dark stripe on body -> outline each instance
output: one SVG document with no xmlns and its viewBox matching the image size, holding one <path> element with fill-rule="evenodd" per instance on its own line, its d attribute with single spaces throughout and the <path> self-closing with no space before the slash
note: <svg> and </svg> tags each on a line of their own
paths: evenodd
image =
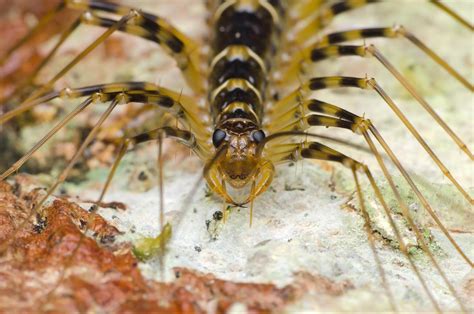
<svg viewBox="0 0 474 314">
<path fill-rule="evenodd" d="M 248 81 L 260 95 L 256 95 L 252 89 L 244 89 L 238 88 L 231 90 L 223 89 L 213 100 L 211 104 L 213 116 L 216 124 L 220 125 L 225 124 L 225 121 L 236 118 L 243 118 L 253 121 L 262 121 L 263 105 L 259 100 L 264 98 L 267 81 L 261 65 L 255 59 L 253 55 L 246 58 L 235 58 L 226 55 L 217 61 L 212 69 L 209 78 L 210 96 L 216 88 L 232 79 L 243 79 Z M 223 50 L 230 46 L 246 46 L 263 60 L 265 65 L 269 64 L 269 60 L 272 56 L 274 41 L 277 25 L 274 25 L 273 15 L 264 7 L 259 5 L 254 8 L 244 7 L 239 7 L 239 1 L 222 11 L 215 24 L 215 28 L 212 46 L 214 56 L 218 56 Z M 246 103 L 254 112 L 243 113 L 241 109 L 221 114 L 223 110 L 232 103 L 237 101 Z M 274 6 L 276 13 L 283 12 L 281 0 L 271 0 L 267 3 Z"/>
</svg>

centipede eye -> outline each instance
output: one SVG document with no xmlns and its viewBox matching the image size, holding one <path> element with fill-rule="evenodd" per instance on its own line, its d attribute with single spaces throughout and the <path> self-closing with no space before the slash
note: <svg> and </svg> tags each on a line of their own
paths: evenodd
<svg viewBox="0 0 474 314">
<path fill-rule="evenodd" d="M 252 133 L 252 139 L 257 143 L 259 143 L 264 140 L 265 136 L 265 133 L 261 130 L 257 130 Z"/>
<path fill-rule="evenodd" d="M 226 132 L 220 129 L 216 129 L 213 134 L 212 139 L 213 144 L 216 148 L 220 146 L 226 137 L 227 136 Z"/>
</svg>

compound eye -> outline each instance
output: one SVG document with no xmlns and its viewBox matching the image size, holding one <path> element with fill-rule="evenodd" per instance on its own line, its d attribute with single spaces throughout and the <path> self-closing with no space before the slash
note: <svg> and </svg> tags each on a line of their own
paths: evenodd
<svg viewBox="0 0 474 314">
<path fill-rule="evenodd" d="M 265 139 L 265 133 L 261 130 L 257 130 L 252 133 L 252 139 L 257 143 L 259 143 Z"/>
<path fill-rule="evenodd" d="M 216 148 L 220 146 L 226 137 L 227 136 L 226 132 L 220 129 L 216 129 L 213 134 L 212 139 L 213 144 Z"/>
</svg>

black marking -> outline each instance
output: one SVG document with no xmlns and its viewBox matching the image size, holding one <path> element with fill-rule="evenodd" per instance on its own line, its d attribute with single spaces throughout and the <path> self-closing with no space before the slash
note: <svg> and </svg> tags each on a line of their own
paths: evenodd
<svg viewBox="0 0 474 314">
<path fill-rule="evenodd" d="M 318 149 L 314 149 L 306 148 L 308 149 L 304 149 L 301 151 L 301 155 L 303 158 L 312 159 L 319 159 L 333 161 L 337 162 L 342 163 L 344 159 L 342 156 L 339 156 L 331 154 L 327 154 L 323 152 L 322 152 Z M 325 155 L 324 158 L 317 156 L 317 153 L 321 153 Z"/>
<path fill-rule="evenodd" d="M 170 38 L 166 40 L 166 45 L 169 46 L 172 51 L 176 53 L 180 53 L 183 51 L 184 47 L 184 43 L 178 38 L 174 35 L 172 33 Z"/>
<path fill-rule="evenodd" d="M 334 44 L 339 43 L 347 40 L 346 39 L 345 33 L 347 32 L 334 32 L 336 33 L 329 34 L 327 37 L 328 43 L 330 44 Z"/>
<path fill-rule="evenodd" d="M 234 102 L 242 102 L 246 103 L 250 105 L 255 112 L 257 109 L 261 109 L 261 105 L 258 97 L 253 91 L 249 90 L 245 91 L 245 90 L 238 88 L 230 90 L 222 90 L 216 97 L 213 104 L 213 109 L 215 109 L 219 112 L 221 112 L 230 104 Z"/>
<path fill-rule="evenodd" d="M 117 14 L 118 11 L 120 11 L 120 7 L 119 5 L 107 2 L 99 1 L 90 1 L 88 5 L 91 10 L 96 10 L 108 12 Z"/>
<path fill-rule="evenodd" d="M 352 77 L 342 77 L 341 84 L 341 86 L 358 87 L 360 87 L 360 83 L 361 79 Z"/>
<path fill-rule="evenodd" d="M 350 112 L 331 104 L 314 99 L 311 99 L 309 104 L 308 105 L 308 109 L 311 111 L 315 112 L 328 114 L 332 114 L 336 116 L 344 119 L 349 121 L 355 124 L 355 120 L 359 117 Z M 329 113 L 327 109 L 333 109 L 338 112 L 336 113 Z"/>
<path fill-rule="evenodd" d="M 173 107 L 174 103 L 175 103 L 173 99 L 171 97 L 167 96 L 161 96 L 159 100 L 159 104 L 167 108 L 169 108 Z"/>
<path fill-rule="evenodd" d="M 212 70 L 210 75 L 210 79 L 211 89 L 213 89 L 224 83 L 227 80 L 233 78 L 239 78 L 244 79 L 248 81 L 258 89 L 262 91 L 262 86 L 265 79 L 263 72 L 260 66 L 256 61 L 252 59 L 246 60 L 241 60 L 237 59 L 233 60 L 228 60 L 224 58 L 216 63 Z"/>
<path fill-rule="evenodd" d="M 325 82 L 325 78 L 311 78 L 309 82 L 309 87 L 311 90 L 315 90 L 324 89 L 327 85 Z"/>
<path fill-rule="evenodd" d="M 134 137 L 133 139 L 135 143 L 141 143 L 152 140 L 152 139 L 148 133 L 143 133 Z"/>
<path fill-rule="evenodd" d="M 328 58 L 328 56 L 325 48 L 322 48 L 318 49 L 314 49 L 311 51 L 311 55 L 310 57 L 311 61 L 316 62 Z"/>
<path fill-rule="evenodd" d="M 365 29 L 361 30 L 362 37 L 366 38 L 377 37 L 385 37 L 386 28 L 367 28 L 369 29 Z"/>
<path fill-rule="evenodd" d="M 334 127 L 343 128 L 351 130 L 353 125 L 353 123 L 348 121 L 338 119 L 325 116 L 317 115 L 310 115 L 305 118 L 310 126 L 319 126 Z"/>
<path fill-rule="evenodd" d="M 270 46 L 271 38 L 273 27 L 273 21 L 271 16 L 268 11 L 260 6 L 255 12 L 243 11 L 238 11 L 236 6 L 230 6 L 223 12 L 216 24 L 216 37 L 214 43 L 214 51 L 219 52 L 231 45 L 245 45 L 249 47 L 259 55 L 264 55 Z"/>
<path fill-rule="evenodd" d="M 338 54 L 340 55 L 344 55 L 348 56 L 353 55 L 360 55 L 360 46 L 342 45 L 340 46 L 338 46 Z"/>
<path fill-rule="evenodd" d="M 347 11 L 351 9 L 351 6 L 346 2 L 339 2 L 330 7 L 330 11 L 335 15 L 336 15 L 343 12 Z"/>
</svg>

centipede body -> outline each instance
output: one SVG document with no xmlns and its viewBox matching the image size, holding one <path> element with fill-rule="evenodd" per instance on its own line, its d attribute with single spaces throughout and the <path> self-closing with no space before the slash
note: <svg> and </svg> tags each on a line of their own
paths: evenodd
<svg viewBox="0 0 474 314">
<path fill-rule="evenodd" d="M 203 244 L 202 239 L 205 235 L 204 228 L 197 235 L 187 234 L 183 231 L 179 231 L 183 236 L 170 243 L 171 252 L 167 258 L 167 265 L 185 265 L 203 270 L 212 268 L 214 273 L 226 278 L 234 280 L 240 280 L 242 275 L 253 280 L 271 280 L 275 282 L 286 282 L 290 277 L 291 272 L 304 269 L 308 266 L 300 267 L 298 260 L 300 256 L 306 256 L 309 268 L 314 271 L 314 265 L 318 265 L 317 269 L 322 273 L 326 272 L 340 279 L 359 277 L 363 278 L 366 272 L 361 265 L 370 265 L 369 258 L 356 261 L 350 268 L 355 269 L 356 274 L 346 275 L 346 269 L 339 271 L 338 269 L 348 255 L 355 254 L 358 258 L 366 254 L 356 249 L 350 250 L 351 245 L 346 247 L 336 256 L 322 256 L 322 254 L 311 254 L 314 250 L 320 253 L 333 251 L 342 242 L 351 243 L 354 248 L 363 238 L 362 220 L 356 213 L 343 211 L 341 220 L 354 220 L 360 232 L 355 234 L 344 234 L 342 239 L 336 236 L 346 231 L 334 231 L 333 227 L 341 222 L 320 220 L 323 214 L 331 208 L 334 212 L 341 211 L 340 207 L 347 201 L 345 194 L 350 188 L 345 185 L 350 179 L 349 174 L 342 174 L 344 170 L 336 170 L 336 185 L 340 185 L 334 192 L 326 187 L 331 181 L 331 174 L 312 165 L 305 163 L 302 170 L 297 168 L 297 179 L 293 178 L 295 168 L 284 169 L 269 192 L 262 195 L 255 205 L 255 216 L 254 227 L 246 231 L 242 231 L 248 224 L 247 212 L 243 209 L 231 215 L 229 223 L 224 226 L 218 242 Z M 364 113 L 373 120 L 377 121 L 377 111 L 381 110 L 382 122 L 376 122 L 386 134 L 384 127 L 390 125 L 389 129 L 395 129 L 393 138 L 407 133 L 398 123 L 390 123 L 385 111 L 379 107 L 380 103 L 375 100 L 368 100 L 369 95 L 357 95 L 351 94 L 351 99 L 360 98 L 356 103 L 367 103 L 367 108 L 361 109 L 359 105 L 348 104 L 349 108 L 360 115 Z M 190 186 L 193 180 L 185 177 L 177 179 L 173 169 L 181 165 L 184 161 L 180 161 L 166 169 L 166 182 L 165 189 L 167 195 L 177 195 L 183 186 Z M 432 173 L 436 170 L 424 170 L 422 161 L 415 154 L 409 155 L 402 152 L 412 147 L 395 139 L 390 142 L 401 146 L 398 154 L 403 157 L 416 173 Z M 198 208 L 203 206 L 207 212 L 203 216 L 209 216 L 220 204 L 214 200 L 197 195 L 191 206 Z M 204 224 L 205 217 L 197 218 L 190 214 L 186 214 L 186 218 L 181 220 L 183 224 L 182 230 L 191 230 L 194 225 Z M 333 61 L 329 66 L 320 66 L 317 70 L 331 73 L 335 71 L 331 66 L 338 67 L 342 71 L 350 67 L 355 67 L 350 62 L 342 66 Z M 453 117 L 454 128 L 460 128 L 462 134 L 464 129 L 468 133 L 469 123 L 460 121 L 466 117 Z M 176 212 L 176 200 L 171 197 L 167 198 L 166 208 L 171 210 L 166 216 L 180 216 Z M 347 102 L 347 96 L 332 92 L 329 96 L 332 102 L 341 104 Z M 303 187 L 304 191 L 283 192 L 284 185 L 289 182 Z M 451 94 L 453 102 L 462 101 L 463 97 L 467 99 L 472 96 L 456 92 Z M 192 247 L 198 244 L 203 248 L 199 255 L 193 255 L 185 248 Z M 131 223 L 126 217 L 132 220 L 137 219 L 126 213 L 118 219 L 123 224 L 127 226 Z M 286 259 L 288 250 L 296 250 L 295 259 L 285 260 L 285 266 L 278 262 Z M 365 8 L 367 15 L 374 16 L 383 8 Z M 106 199 L 115 200 L 125 192 L 111 192 Z M 309 194 L 318 195 L 317 203 L 305 199 Z M 144 200 L 156 197 L 156 191 L 152 190 Z M 446 155 L 454 149 L 441 147 L 441 151 Z M 322 228 L 317 236 L 313 232 L 315 226 Z M 250 257 L 245 258 L 241 252 L 250 251 Z M 153 227 L 145 223 L 142 230 L 152 229 Z M 312 202 L 311 211 L 306 207 L 305 202 Z M 364 288 L 356 292 L 360 296 L 366 292 Z M 362 154 L 364 162 L 370 163 L 366 155 Z M 298 230 L 292 230 L 291 225 L 299 225 Z M 364 65 L 363 72 L 368 72 L 369 66 Z M 446 265 L 450 265 L 456 258 L 452 260 L 446 260 Z M 467 142 L 472 144 L 472 140 L 467 133 Z M 413 110 L 415 115 L 417 110 L 406 107 L 407 112 Z M 433 131 L 433 138 L 437 137 L 440 133 Z M 167 75 L 163 74 L 163 85 L 165 84 Z M 134 225 L 139 229 L 140 222 L 136 221 Z M 462 172 L 464 168 L 460 162 L 459 171 Z M 259 224 L 265 224 L 266 228 L 259 228 Z M 143 204 L 136 207 L 144 208 L 148 206 Z M 353 229 L 351 222 L 346 228 Z M 463 158 L 458 156 L 452 160 L 459 160 Z M 353 19 L 360 21 L 360 15 Z M 376 68 L 377 75 L 369 75 L 378 77 L 379 73 Z M 133 197 L 132 193 L 124 198 Z M 460 58 L 453 58 L 455 63 Z M 177 170 L 178 177 L 182 170 Z M 442 89 L 451 87 L 443 85 Z M 149 271 L 151 277 L 155 272 Z M 336 305 L 335 308 L 339 308 L 343 305 Z M 433 195 L 433 200 L 439 200 Z M 427 88 L 432 90 L 429 83 Z M 302 167 L 298 163 L 295 167 Z M 227 237 L 228 244 L 224 243 Z M 352 23 L 348 21 L 339 23 Z M 446 18 L 446 23 L 451 23 Z M 463 204 L 462 201 L 455 204 Z M 132 208 L 130 212 L 136 211 Z M 432 184 L 437 180 L 433 179 Z M 274 278 L 275 273 L 279 274 Z M 378 80 L 383 83 L 382 79 Z"/>
</svg>

